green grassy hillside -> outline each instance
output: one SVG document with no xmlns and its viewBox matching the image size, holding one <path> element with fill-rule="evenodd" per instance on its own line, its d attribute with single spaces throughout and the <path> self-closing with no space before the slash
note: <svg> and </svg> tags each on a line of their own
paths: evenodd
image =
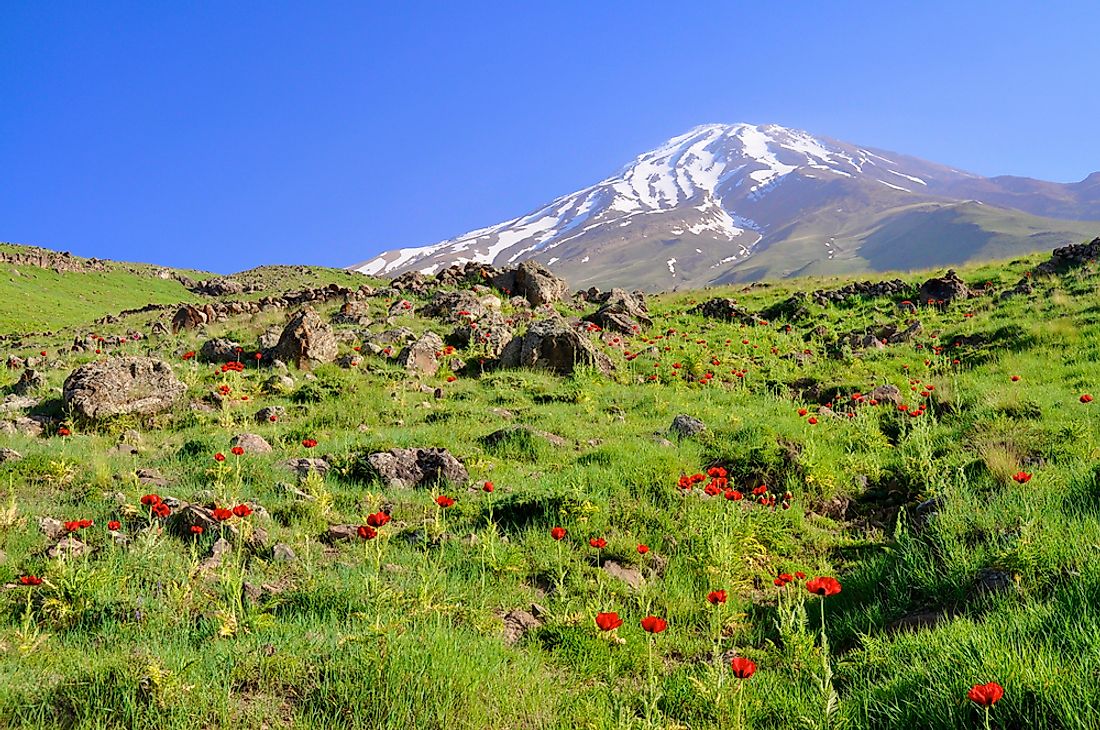
<svg viewBox="0 0 1100 730">
<path fill-rule="evenodd" d="M 0 462 L 0 725 L 33 728 L 934 728 L 980 728 L 986 715 L 967 695 L 973 685 L 996 681 L 1006 692 L 991 710 L 993 728 L 1100 728 L 1100 405 L 1081 397 L 1100 394 L 1100 313 L 1095 266 L 1033 278 L 1034 292 L 1002 299 L 1044 256 L 959 270 L 981 296 L 910 314 L 897 297 L 856 297 L 747 326 L 705 318 L 689 310 L 710 297 L 733 296 L 747 311 L 764 312 L 797 292 L 846 283 L 844 278 L 792 280 L 651 297 L 652 328 L 636 335 L 585 334 L 616 366 L 611 375 L 581 368 L 568 377 L 527 369 L 456 374 L 448 357 L 438 374 L 418 377 L 362 346 L 364 327 L 337 324 L 341 352 L 355 362 L 287 373 L 292 382 L 265 388 L 272 371 L 250 362 L 240 374 L 182 357 L 210 337 L 233 337 L 250 354 L 260 333 L 285 319 L 280 311 L 238 318 L 197 333 L 127 342 L 97 357 L 148 354 L 166 359 L 189 389 L 179 407 L 158 416 L 83 423 L 63 409 L 58 389 L 70 371 L 98 356 L 65 352 L 63 338 L 28 337 L 15 356 L 48 352 L 31 414 L 54 418 L 43 436 L 0 436 L 24 458 Z M 444 447 L 465 463 L 470 480 L 415 488 L 386 487 L 370 475 L 366 455 L 396 447 Z M 154 492 L 178 510 L 178 501 L 253 511 L 200 534 L 177 535 L 140 500 Z M 93 522 L 75 533 L 94 550 L 80 557 L 50 558 L 41 518 Z M 914 339 L 863 352 L 851 350 L 846 334 L 915 321 L 923 326 Z M 408 312 L 384 324 L 391 301 L 369 298 L 370 333 L 401 326 L 447 335 L 452 327 Z M 230 439 L 246 431 L 264 437 L 273 450 L 234 456 Z M 104 336 L 149 328 L 159 313 L 145 313 L 102 328 Z M 332 468 L 300 479 L 283 462 L 322 456 Z M 703 420 L 706 431 L 679 439 L 668 428 L 679 413 Z M 353 536 L 380 509 L 392 517 L 371 540 Z M 807 589 L 818 576 L 836 578 L 841 592 L 822 598 Z M 884 383 L 896 387 L 904 409 L 869 395 Z M 331 525 L 352 525 L 352 540 L 325 541 Z M 596 616 L 614 611 L 624 623 L 605 632 Z M 589 313 L 595 306 L 561 303 L 566 318 Z M 211 561 L 215 541 L 224 534 L 231 548 Z M 513 425 L 531 427 L 495 440 L 486 436 Z M 112 449 L 121 439 L 138 444 L 135 455 Z M 253 416 L 268 407 L 283 409 L 274 421 Z M 128 308 L 133 290 L 103 308 Z M 56 315 L 75 323 L 77 306 Z"/>
</svg>

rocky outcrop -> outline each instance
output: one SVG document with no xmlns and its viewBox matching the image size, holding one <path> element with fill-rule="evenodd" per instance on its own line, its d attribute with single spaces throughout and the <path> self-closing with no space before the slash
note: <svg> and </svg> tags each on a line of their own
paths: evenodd
<svg viewBox="0 0 1100 730">
<path fill-rule="evenodd" d="M 335 361 L 338 353 L 337 341 L 331 327 L 321 319 L 313 309 L 308 307 L 298 310 L 285 327 L 277 345 L 269 353 L 271 359 L 276 359 L 288 364 L 293 362 L 299 369 L 309 369 L 317 365 Z"/>
<path fill-rule="evenodd" d="M 482 348 L 489 359 L 498 359 L 507 345 L 514 337 L 513 331 L 504 318 L 498 315 L 491 315 L 474 322 L 461 323 L 447 336 L 447 343 L 456 347 L 465 349 L 470 348 Z"/>
<path fill-rule="evenodd" d="M 810 296 L 816 304 L 822 305 L 847 303 L 852 300 L 862 298 L 909 296 L 914 292 L 912 286 L 899 279 L 885 281 L 873 282 L 869 281 L 855 282 L 836 289 L 828 290 L 816 290 Z"/>
<path fill-rule="evenodd" d="M 211 363 L 223 363 L 238 360 L 240 356 L 240 344 L 230 340 L 222 338 L 217 338 L 205 341 L 200 348 L 198 353 L 198 357 L 200 361 Z"/>
<path fill-rule="evenodd" d="M 499 365 L 506 368 L 523 367 L 545 369 L 561 374 L 571 374 L 578 365 L 594 367 L 604 373 L 608 373 L 613 369 L 610 359 L 596 348 L 591 342 L 571 327 L 563 319 L 553 318 L 532 323 L 524 335 L 513 338 L 503 350 L 499 359 Z"/>
<path fill-rule="evenodd" d="M 12 388 L 13 393 L 20 396 L 25 396 L 42 388 L 45 384 L 45 380 L 39 372 L 33 369 L 25 369 L 22 374 L 19 380 Z"/>
<path fill-rule="evenodd" d="M 417 311 L 420 316 L 438 319 L 448 323 L 454 323 L 483 317 L 487 311 L 479 296 L 472 291 L 462 290 L 460 291 L 438 291 L 432 296 L 431 300 Z"/>
<path fill-rule="evenodd" d="M 169 409 L 183 397 L 187 388 L 175 375 L 168 363 L 152 358 L 131 356 L 115 358 L 82 366 L 71 373 L 64 383 L 63 395 L 66 406 L 79 416 L 93 420 L 118 415 L 148 415 Z"/>
<path fill-rule="evenodd" d="M 734 300 L 727 298 L 714 298 L 692 308 L 688 313 L 697 314 L 709 318 L 738 322 L 748 325 L 753 325 L 757 323 L 757 317 L 737 304 Z"/>
<path fill-rule="evenodd" d="M 1054 249 L 1050 259 L 1036 267 L 1036 272 L 1044 274 L 1051 274 L 1086 265 L 1095 261 L 1100 257 L 1100 236 L 1087 243 L 1073 244 Z"/>
<path fill-rule="evenodd" d="M 442 339 L 434 333 L 427 332 L 410 345 L 404 348 L 398 356 L 397 363 L 410 372 L 431 376 L 437 372 L 440 366 L 439 358 L 444 345 Z"/>
<path fill-rule="evenodd" d="M 230 278 L 222 278 L 210 279 L 198 282 L 190 288 L 192 292 L 203 295 L 216 297 L 237 295 L 246 292 L 246 287 L 240 282 Z M 254 286 L 247 289 L 247 291 L 257 291 L 259 288 Z"/>
<path fill-rule="evenodd" d="M 648 312 L 644 296 L 641 292 L 630 293 L 620 288 L 613 288 L 611 291 L 597 295 L 597 300 L 602 304 L 596 312 L 585 317 L 584 320 L 594 323 L 603 329 L 624 334 L 633 334 L 653 324 Z"/>
</svg>

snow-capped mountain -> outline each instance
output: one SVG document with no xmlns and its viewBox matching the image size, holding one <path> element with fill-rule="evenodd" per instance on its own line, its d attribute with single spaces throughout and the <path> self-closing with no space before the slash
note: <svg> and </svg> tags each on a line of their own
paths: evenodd
<svg viewBox="0 0 1100 730">
<path fill-rule="evenodd" d="M 526 215 L 435 244 L 389 251 L 352 268 L 367 274 L 393 276 L 412 269 L 432 273 L 451 264 L 474 261 L 505 265 L 533 257 L 576 285 L 618 285 L 654 289 L 784 275 L 938 265 L 979 257 L 1047 247 L 1091 235 L 1100 225 L 1042 219 L 1037 214 L 1076 219 L 1100 219 L 1100 175 L 1069 186 L 1020 178 L 985 178 L 899 154 L 842 142 L 775 125 L 714 124 L 697 127 L 640 156 L 616 174 L 589 187 L 561 197 Z M 965 234 L 957 244 L 951 240 L 954 233 Z"/>
</svg>

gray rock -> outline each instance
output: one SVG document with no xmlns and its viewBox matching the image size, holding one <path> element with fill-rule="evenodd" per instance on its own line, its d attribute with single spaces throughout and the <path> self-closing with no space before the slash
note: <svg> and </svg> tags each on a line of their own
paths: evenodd
<svg viewBox="0 0 1100 730">
<path fill-rule="evenodd" d="M 208 340 L 202 344 L 198 353 L 198 360 L 211 363 L 222 363 L 239 360 L 241 353 L 237 352 L 240 348 L 240 344 L 225 338 L 217 338 Z"/>
<path fill-rule="evenodd" d="M 515 609 L 508 612 L 503 618 L 505 643 L 512 645 L 520 641 L 525 634 L 542 626 L 542 622 L 531 613 L 523 609 Z"/>
<path fill-rule="evenodd" d="M 270 406 L 261 409 L 254 414 L 254 419 L 256 423 L 262 424 L 271 423 L 273 416 L 275 422 L 280 421 L 285 417 L 286 411 L 285 407 L 279 406 Z"/>
<path fill-rule="evenodd" d="M 25 369 L 19 380 L 13 387 L 13 393 L 20 396 L 25 396 L 44 387 L 45 383 L 45 379 L 38 371 L 31 369 Z"/>
<path fill-rule="evenodd" d="M 382 481 L 389 488 L 406 488 L 422 486 L 429 486 L 438 482 L 446 482 L 462 486 L 469 481 L 469 476 L 463 464 L 446 450 L 438 448 L 395 448 L 385 452 L 372 453 L 365 458 L 364 465 L 369 473 Z"/>
<path fill-rule="evenodd" d="M 591 366 L 606 374 L 612 371 L 610 359 L 596 348 L 591 342 L 558 318 L 551 318 L 532 323 L 526 333 L 510 341 L 501 354 L 499 364 L 505 368 L 526 367 L 545 369 L 561 374 L 571 374 L 578 365 Z"/>
<path fill-rule="evenodd" d="M 187 388 L 175 375 L 168 363 L 151 358 L 130 356 L 115 358 L 88 364 L 74 370 L 64 382 L 63 395 L 66 406 L 79 416 L 94 420 L 119 415 L 149 415 L 169 409 L 185 395 Z"/>
<path fill-rule="evenodd" d="M 444 346 L 443 342 L 439 336 L 431 332 L 427 332 L 412 344 L 404 348 L 399 355 L 397 362 L 408 371 L 431 376 L 438 371 L 440 364 L 438 356 Z"/>
<path fill-rule="evenodd" d="M 611 577 L 622 581 L 637 591 L 645 581 L 640 571 L 635 568 L 625 566 L 615 561 L 605 560 L 601 568 Z"/>
<path fill-rule="evenodd" d="M 6 448 L 0 448 L 0 463 L 14 462 L 22 459 L 23 457 L 19 452 L 13 449 L 4 447 Z"/>
<path fill-rule="evenodd" d="M 871 391 L 870 398 L 881 404 L 888 403 L 895 406 L 901 404 L 904 400 L 900 390 L 897 386 L 887 384 L 878 386 Z"/>
<path fill-rule="evenodd" d="M 35 407 L 40 402 L 32 397 L 22 396 L 14 394 L 9 394 L 0 401 L 0 413 L 9 413 L 23 410 Z"/>
<path fill-rule="evenodd" d="M 231 446 L 238 446 L 243 449 L 247 453 L 256 454 L 269 453 L 273 450 L 270 444 L 262 437 L 256 434 L 244 433 L 233 437 L 231 441 Z"/>
<path fill-rule="evenodd" d="M 565 447 L 568 442 L 558 435 L 525 425 L 517 425 L 508 427 L 498 430 L 480 438 L 479 442 L 487 448 L 491 448 L 501 443 L 515 438 L 522 433 L 531 434 L 555 447 Z"/>
<path fill-rule="evenodd" d="M 706 426 L 701 420 L 685 414 L 675 416 L 668 431 L 679 438 L 688 438 L 696 436 L 706 430 Z"/>
<path fill-rule="evenodd" d="M 300 479 L 305 479 L 312 471 L 323 477 L 328 473 L 330 466 L 327 461 L 319 458 L 297 458 L 284 461 L 283 465 L 287 468 L 295 472 Z"/>
<path fill-rule="evenodd" d="M 921 304 L 948 302 L 958 299 L 965 299 L 971 296 L 971 292 L 965 283 L 959 278 L 954 270 L 949 270 L 944 276 L 930 279 L 923 283 L 920 288 L 919 297 Z"/>
<path fill-rule="evenodd" d="M 272 550 L 272 559 L 276 562 L 294 562 L 297 558 L 295 552 L 290 546 L 284 543 L 276 543 Z"/>
<path fill-rule="evenodd" d="M 77 557 L 85 555 L 92 551 L 91 547 L 78 539 L 74 535 L 70 534 L 63 537 L 54 545 L 47 550 L 48 557 L 55 558 L 63 556 L 70 557 Z"/>
</svg>

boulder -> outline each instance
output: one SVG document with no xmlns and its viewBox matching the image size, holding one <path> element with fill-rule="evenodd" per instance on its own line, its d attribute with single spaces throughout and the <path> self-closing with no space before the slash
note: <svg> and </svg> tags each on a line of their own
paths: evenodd
<svg viewBox="0 0 1100 730">
<path fill-rule="evenodd" d="M 191 305 L 184 305 L 173 315 L 171 326 L 171 330 L 173 334 L 177 334 L 182 331 L 197 329 L 207 323 L 207 314 L 203 311 Z"/>
<path fill-rule="evenodd" d="M 966 284 L 959 278 L 954 270 L 950 270 L 942 277 L 937 277 L 928 280 L 921 285 L 919 293 L 919 301 L 923 304 L 946 302 L 970 297 L 971 293 Z"/>
<path fill-rule="evenodd" d="M 430 376 L 435 374 L 440 367 L 439 354 L 444 346 L 442 339 L 433 332 L 427 332 L 413 343 L 402 350 L 398 357 L 397 362 L 408 371 Z"/>
<path fill-rule="evenodd" d="M 897 386 L 886 384 L 878 386 L 871 391 L 869 397 L 881 404 L 885 403 L 889 403 L 895 406 L 900 405 L 904 401 L 900 390 Z"/>
<path fill-rule="evenodd" d="M 558 318 L 552 318 L 532 323 L 526 333 L 512 339 L 502 351 L 499 362 L 502 367 L 529 367 L 549 370 L 561 374 L 571 374 L 578 365 L 592 366 L 606 374 L 612 370 L 610 359 L 596 348 L 591 342 Z"/>
<path fill-rule="evenodd" d="M 445 449 L 437 448 L 395 448 L 388 451 L 369 454 L 363 461 L 368 476 L 373 476 L 381 480 L 387 487 L 406 488 L 431 485 L 438 482 L 446 482 L 458 485 L 462 485 L 469 481 L 469 475 L 463 464 Z"/>
<path fill-rule="evenodd" d="M 321 319 L 313 309 L 305 307 L 294 314 L 284 329 L 278 343 L 270 353 L 271 358 L 294 364 L 301 369 L 309 369 L 317 365 L 335 361 L 338 353 L 337 341 L 331 327 Z"/>
<path fill-rule="evenodd" d="M 633 334 L 641 329 L 650 327 L 653 323 L 648 313 L 643 294 L 639 292 L 629 293 L 619 288 L 614 288 L 609 292 L 598 295 L 602 303 L 598 310 L 584 319 L 599 325 L 602 329 L 618 332 L 622 334 Z"/>
<path fill-rule="evenodd" d="M 235 435 L 231 441 L 231 446 L 238 446 L 248 453 L 255 454 L 270 453 L 272 449 L 271 445 L 262 437 L 256 434 L 246 433 Z"/>
<path fill-rule="evenodd" d="M 212 363 L 222 363 L 239 360 L 240 354 L 240 344 L 225 338 L 216 338 L 207 341 L 202 344 L 198 353 L 198 357 L 200 361 Z"/>
<path fill-rule="evenodd" d="M 669 429 L 670 432 L 679 438 L 687 438 L 695 436 L 706 430 L 706 426 L 701 420 L 685 414 L 681 414 L 674 417 Z"/>
<path fill-rule="evenodd" d="M 479 319 L 487 313 L 486 307 L 481 303 L 481 298 L 471 291 L 437 291 L 432 297 L 430 301 L 417 311 L 420 316 L 440 319 L 448 323 L 454 323 L 474 319 Z"/>
<path fill-rule="evenodd" d="M 499 315 L 493 314 L 474 322 L 465 322 L 458 325 L 447 338 L 447 343 L 463 349 L 476 347 L 483 348 L 486 355 L 492 359 L 499 358 L 501 354 L 514 335 L 513 331 Z"/>
<path fill-rule="evenodd" d="M 757 322 L 756 316 L 744 309 L 733 300 L 728 298 L 715 298 L 698 305 L 688 312 L 700 315 L 704 317 L 729 321 L 736 321 L 750 326 Z"/>
<path fill-rule="evenodd" d="M 563 300 L 567 294 L 568 288 L 566 282 L 552 273 L 547 268 L 535 261 L 529 260 L 521 263 L 514 269 L 500 272 L 493 276 L 492 282 L 495 287 L 509 294 L 522 296 L 533 306 L 549 304 Z"/>
<path fill-rule="evenodd" d="M 319 458 L 295 458 L 282 463 L 285 467 L 295 472 L 300 479 L 305 479 L 311 473 L 316 473 L 323 478 L 328 473 L 330 466 L 328 462 Z"/>
<path fill-rule="evenodd" d="M 286 409 L 281 406 L 270 406 L 261 409 L 254 414 L 254 419 L 256 423 L 263 424 L 280 421 L 285 417 Z"/>
<path fill-rule="evenodd" d="M 119 415 L 146 415 L 161 412 L 172 407 L 186 394 L 187 386 L 176 377 L 169 363 L 149 357 L 128 356 L 91 363 L 78 368 L 69 375 L 63 386 L 63 396 L 66 406 L 79 416 L 94 420 Z"/>
<path fill-rule="evenodd" d="M 15 395 L 24 396 L 42 388 L 45 384 L 45 380 L 39 372 L 33 369 L 25 369 L 22 374 L 19 381 L 14 385 L 12 390 Z"/>
</svg>

